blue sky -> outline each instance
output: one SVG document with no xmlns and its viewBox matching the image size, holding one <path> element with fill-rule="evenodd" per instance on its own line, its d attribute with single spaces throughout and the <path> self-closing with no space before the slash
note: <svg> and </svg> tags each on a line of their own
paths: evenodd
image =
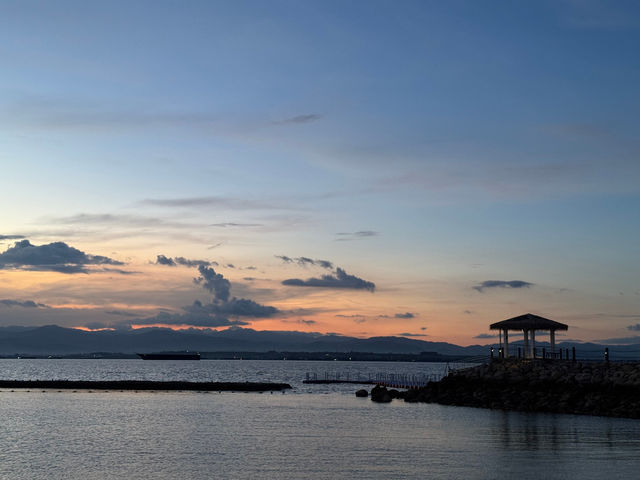
<svg viewBox="0 0 640 480">
<path fill-rule="evenodd" d="M 117 309 L 149 319 L 161 311 L 180 312 L 204 291 L 190 280 L 198 273 L 181 265 L 174 269 L 154 264 L 157 255 L 209 260 L 242 296 L 277 307 L 282 316 L 246 320 L 252 328 L 328 331 L 365 336 L 409 332 L 427 339 L 472 343 L 489 323 L 530 311 L 570 324 L 569 337 L 589 340 L 629 336 L 640 319 L 640 221 L 639 67 L 640 7 L 634 2 L 565 1 L 543 2 L 277 2 L 4 2 L 0 6 L 0 160 L 1 236 L 26 238 L 36 247 L 60 241 L 90 255 L 103 255 L 123 263 L 130 275 L 101 270 L 75 276 L 15 262 L 0 269 L 0 299 L 40 302 L 53 308 L 37 310 L 0 305 L 0 323 L 116 324 L 105 312 Z M 338 277 L 336 267 L 376 285 L 375 293 L 346 287 L 297 288 L 281 284 L 288 278 Z M 329 260 L 335 269 L 278 260 L 276 256 Z M 502 280 L 502 287 L 474 290 L 486 280 Z M 22 239 L 0 237 L 2 252 Z M 527 287 L 511 288 L 513 279 L 527 282 Z M 411 319 L 394 317 L 410 311 Z"/>
</svg>

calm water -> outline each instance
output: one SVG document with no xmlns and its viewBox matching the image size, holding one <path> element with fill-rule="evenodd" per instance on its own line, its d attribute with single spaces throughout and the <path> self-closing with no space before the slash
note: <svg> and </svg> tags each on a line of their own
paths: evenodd
<svg viewBox="0 0 640 480">
<path fill-rule="evenodd" d="M 340 391 L 302 387 L 299 376 L 312 370 L 344 371 L 348 368 L 386 372 L 443 367 L 434 365 L 368 363 L 363 365 L 311 362 L 238 362 L 210 361 L 194 362 L 191 372 L 185 362 L 19 360 L 1 360 L 1 378 L 129 378 L 236 380 L 250 372 L 254 379 L 295 382 L 297 394 L 200 393 L 0 391 L 0 479 L 102 479 L 213 478 L 246 479 L 428 478 L 432 479 L 577 478 L 636 478 L 640 462 L 640 421 L 561 415 L 529 414 L 400 402 L 382 405 L 353 396 L 354 385 Z M 228 377 L 218 377 L 225 370 Z"/>
</svg>

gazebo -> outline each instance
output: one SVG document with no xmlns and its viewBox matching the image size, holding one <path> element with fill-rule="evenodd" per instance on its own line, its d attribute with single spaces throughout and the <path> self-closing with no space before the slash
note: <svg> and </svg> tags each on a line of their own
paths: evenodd
<svg viewBox="0 0 640 480">
<path fill-rule="evenodd" d="M 491 330 L 498 330 L 504 335 L 504 355 L 506 359 L 509 355 L 508 331 L 524 331 L 524 358 L 533 358 L 535 350 L 535 331 L 549 331 L 549 335 L 552 355 L 555 351 L 555 332 L 558 330 L 568 331 L 568 325 L 545 318 L 531 313 L 518 316 L 489 325 Z"/>
</svg>

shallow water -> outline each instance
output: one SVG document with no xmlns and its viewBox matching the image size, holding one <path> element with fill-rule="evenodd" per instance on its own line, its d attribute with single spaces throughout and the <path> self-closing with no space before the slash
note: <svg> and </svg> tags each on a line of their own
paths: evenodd
<svg viewBox="0 0 640 480">
<path fill-rule="evenodd" d="M 139 392 L 0 391 L 0 479 L 87 479 L 228 478 L 325 479 L 348 478 L 384 479 L 391 478 L 470 479 L 527 478 L 568 479 L 635 478 L 640 462 L 640 421 L 565 415 L 529 414 L 400 402 L 378 404 L 353 396 L 353 385 L 348 392 L 298 390 L 298 394 Z M 70 364 L 102 376 L 107 369 L 120 375 L 137 374 L 138 364 L 130 372 L 124 365 L 132 361 L 106 361 L 120 363 L 118 368 L 77 360 Z M 272 370 L 292 368 L 291 378 L 307 368 L 295 362 L 278 362 Z M 159 363 L 142 369 L 172 371 Z M 68 379 L 76 373 L 67 367 Z M 269 377 L 269 373 L 255 374 L 259 377 Z"/>
</svg>

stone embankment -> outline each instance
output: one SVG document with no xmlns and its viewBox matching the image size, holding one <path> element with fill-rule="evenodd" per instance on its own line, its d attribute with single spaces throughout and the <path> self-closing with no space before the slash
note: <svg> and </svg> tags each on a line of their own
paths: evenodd
<svg viewBox="0 0 640 480">
<path fill-rule="evenodd" d="M 453 372 L 439 382 L 431 382 L 426 387 L 399 393 L 398 398 L 403 398 L 407 402 L 423 402 L 531 412 L 544 412 L 640 418 L 640 363 L 600 363 L 544 361 L 521 361 L 510 359 L 494 361 L 488 364 Z M 392 396 L 384 387 L 375 387 L 371 394 L 372 400 L 381 399 L 386 400 Z"/>
<path fill-rule="evenodd" d="M 134 380 L 112 381 L 84 381 L 62 380 L 0 380 L 0 389 L 36 389 L 111 390 L 152 391 L 224 391 L 247 392 L 279 391 L 292 388 L 289 384 L 283 383 L 237 382 L 199 382 L 177 381 L 142 381 Z"/>
</svg>

